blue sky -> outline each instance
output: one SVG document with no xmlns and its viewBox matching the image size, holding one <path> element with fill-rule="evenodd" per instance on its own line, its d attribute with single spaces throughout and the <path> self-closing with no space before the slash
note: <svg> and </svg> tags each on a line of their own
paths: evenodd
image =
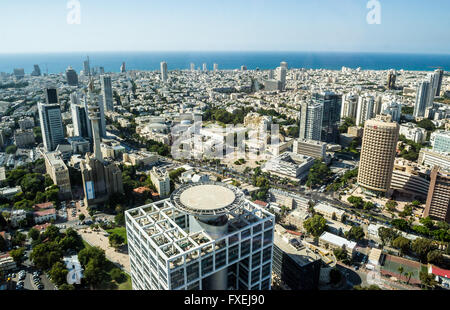
<svg viewBox="0 0 450 310">
<path fill-rule="evenodd" d="M 81 5 L 81 25 L 67 25 L 67 0 L 0 0 L 0 53 L 115 51 L 319 51 L 441 53 L 450 54 L 450 0 L 379 0 L 381 7 L 381 25 L 371 25 L 366 22 L 368 0 L 160 0 L 78 0 Z"/>
</svg>

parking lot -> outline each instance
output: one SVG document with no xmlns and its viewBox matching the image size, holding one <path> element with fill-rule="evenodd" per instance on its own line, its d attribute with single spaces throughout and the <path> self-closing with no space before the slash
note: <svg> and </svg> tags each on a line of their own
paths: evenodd
<svg viewBox="0 0 450 310">
<path fill-rule="evenodd" d="M 28 267 L 8 275 L 11 279 L 10 284 L 10 289 L 23 290 L 55 290 L 55 286 L 51 283 L 47 276 L 47 275 L 41 273 L 37 270 L 33 268 Z M 39 272 L 39 274 L 36 273 Z"/>
</svg>

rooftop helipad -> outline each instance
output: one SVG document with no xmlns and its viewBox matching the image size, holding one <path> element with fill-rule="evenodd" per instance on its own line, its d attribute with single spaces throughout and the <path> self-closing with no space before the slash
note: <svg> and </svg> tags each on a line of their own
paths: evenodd
<svg viewBox="0 0 450 310">
<path fill-rule="evenodd" d="M 216 182 L 202 182 L 200 183 L 194 183 L 182 186 L 172 194 L 171 199 L 175 206 L 182 211 L 191 214 L 201 216 L 218 216 L 226 213 L 240 206 L 244 200 L 244 193 L 236 187 L 227 184 Z"/>
</svg>

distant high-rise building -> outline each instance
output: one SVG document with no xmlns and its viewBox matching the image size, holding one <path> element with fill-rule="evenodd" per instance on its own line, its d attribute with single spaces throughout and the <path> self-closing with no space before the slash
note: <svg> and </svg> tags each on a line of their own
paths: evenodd
<svg viewBox="0 0 450 310">
<path fill-rule="evenodd" d="M 428 107 L 428 102 L 430 97 L 429 94 L 430 90 L 431 92 L 430 86 L 430 82 L 428 81 L 422 81 L 419 85 L 417 92 L 416 99 L 416 100 L 413 113 L 414 117 L 423 117 L 425 113 L 426 108 Z"/>
<path fill-rule="evenodd" d="M 374 112 L 374 107 L 375 101 L 374 97 L 366 94 L 367 95 L 360 96 L 358 100 L 357 112 L 356 117 L 356 125 L 358 126 L 362 126 L 366 120 L 371 119 L 374 115 L 373 110 Z"/>
<path fill-rule="evenodd" d="M 218 64 L 216 63 L 214 63 L 213 68 L 214 72 L 217 72 L 218 70 Z"/>
<path fill-rule="evenodd" d="M 437 97 L 441 96 L 440 95 L 442 84 L 443 77 L 444 75 L 444 71 L 441 69 L 437 69 L 434 74 L 435 74 L 437 82 L 437 85 L 435 95 Z"/>
<path fill-rule="evenodd" d="M 340 117 L 343 119 L 344 118 L 351 118 L 355 119 L 356 118 L 358 103 L 358 95 L 349 93 L 350 94 L 346 94 L 343 98 L 341 109 Z"/>
<path fill-rule="evenodd" d="M 316 103 L 312 102 L 308 103 L 304 101 L 300 103 L 300 119 L 299 138 L 302 139 L 314 140 L 321 141 L 321 132 L 323 109 L 323 103 Z"/>
<path fill-rule="evenodd" d="M 393 101 L 391 102 L 389 102 L 382 105 L 381 113 L 387 115 L 391 115 L 392 119 L 392 121 L 399 122 L 400 122 L 402 106 L 400 103 Z"/>
<path fill-rule="evenodd" d="M 426 106 L 427 107 L 433 106 L 435 96 L 436 96 L 437 91 L 440 77 L 438 73 L 434 72 L 436 73 L 432 73 L 428 74 L 429 86 L 428 97 L 427 101 Z"/>
<path fill-rule="evenodd" d="M 46 88 L 44 94 L 45 92 L 45 99 L 47 104 L 58 104 L 59 106 L 58 94 L 57 89 L 52 87 L 48 87 L 50 88 Z"/>
<path fill-rule="evenodd" d="M 241 71 L 247 71 L 247 67 L 244 65 L 241 66 Z"/>
<path fill-rule="evenodd" d="M 374 119 L 370 119 L 365 122 L 360 161 L 358 173 L 358 181 L 359 185 L 367 190 L 378 194 L 385 193 L 389 190 L 391 182 L 397 143 L 399 135 L 399 124 L 391 121 L 391 115 L 377 115 Z"/>
<path fill-rule="evenodd" d="M 286 81 L 287 69 L 284 67 L 278 67 L 276 70 L 276 79 L 282 83 L 282 89 L 284 90 L 286 85 Z"/>
<path fill-rule="evenodd" d="M 103 102 L 103 96 L 96 96 L 94 93 L 93 81 L 91 80 L 89 84 L 87 97 L 86 95 L 84 98 L 84 105 L 87 112 L 89 110 L 89 106 L 93 105 L 98 106 L 100 120 L 99 121 L 99 131 L 100 137 L 105 138 L 106 136 L 106 121 L 104 111 L 105 110 Z M 90 139 L 93 139 L 92 135 Z"/>
<path fill-rule="evenodd" d="M 269 80 L 273 80 L 274 78 L 274 71 L 272 70 L 268 70 L 268 78 Z"/>
<path fill-rule="evenodd" d="M 424 213 L 424 217 L 430 216 L 434 220 L 440 221 L 444 221 L 450 224 L 450 172 L 445 170 L 435 165 L 430 175 L 430 185 Z"/>
<path fill-rule="evenodd" d="M 112 86 L 111 77 L 107 75 L 103 75 L 100 77 L 101 85 L 101 93 L 103 98 L 103 102 L 104 110 L 107 111 L 114 111 L 114 107 L 113 96 Z"/>
<path fill-rule="evenodd" d="M 86 59 L 83 63 L 83 71 L 85 76 L 90 76 L 91 72 L 90 66 L 89 57 L 87 57 L 87 61 Z"/>
<path fill-rule="evenodd" d="M 100 75 L 104 75 L 105 72 L 104 67 L 100 66 L 102 67 L 99 67 L 99 73 Z"/>
<path fill-rule="evenodd" d="M 91 100 L 88 106 L 89 119 L 91 120 L 93 139 L 93 147 L 94 153 L 86 155 L 85 159 L 81 161 L 80 165 L 85 195 L 85 202 L 87 206 L 94 206 L 107 201 L 110 196 L 115 193 L 123 193 L 122 173 L 119 167 L 112 162 L 103 159 L 100 143 L 101 143 L 100 128 L 102 116 L 102 104 Z M 93 88 L 93 81 L 91 80 L 89 84 L 89 92 L 92 96 Z"/>
<path fill-rule="evenodd" d="M 41 129 L 44 147 L 47 152 L 54 151 L 58 145 L 64 142 L 64 130 L 63 128 L 61 112 L 59 104 L 50 104 L 38 103 L 38 108 L 40 121 L 40 125 Z"/>
<path fill-rule="evenodd" d="M 78 96 L 75 92 L 70 95 L 71 103 L 71 107 L 72 121 L 74 129 L 74 136 L 76 136 L 88 139 L 92 137 L 91 126 L 90 121 L 88 117 L 88 112 L 86 106 L 79 102 Z"/>
<path fill-rule="evenodd" d="M 164 61 L 160 63 L 161 71 L 161 79 L 164 83 L 165 82 L 168 80 L 168 70 L 167 63 Z"/>
<path fill-rule="evenodd" d="M 373 114 L 374 116 L 378 114 L 381 114 L 382 109 L 382 105 L 383 99 L 382 101 L 382 96 L 378 96 L 374 98 Z"/>
<path fill-rule="evenodd" d="M 394 71 L 389 71 L 387 81 L 387 88 L 390 89 L 395 89 L 396 75 Z"/>
<path fill-rule="evenodd" d="M 126 71 L 126 69 L 125 62 L 123 62 L 120 68 L 120 72 L 123 73 L 127 72 Z"/>
<path fill-rule="evenodd" d="M 78 76 L 75 70 L 70 66 L 69 66 L 66 71 L 66 76 L 67 82 L 69 86 L 78 86 Z"/>
<path fill-rule="evenodd" d="M 195 71 L 195 63 L 191 62 L 190 65 L 190 69 L 191 71 Z"/>
<path fill-rule="evenodd" d="M 280 63 L 280 67 L 282 67 L 286 69 L 288 69 L 288 65 L 287 62 L 284 61 Z"/>
<path fill-rule="evenodd" d="M 18 79 L 22 79 L 25 75 L 24 70 L 23 68 L 15 68 L 13 71 L 13 75 Z"/>
<path fill-rule="evenodd" d="M 38 64 L 35 64 L 34 67 L 34 69 L 31 74 L 33 76 L 41 76 L 41 72 L 40 68 Z"/>
<path fill-rule="evenodd" d="M 207 71 L 207 64 L 205 63 L 203 63 L 203 71 Z"/>
<path fill-rule="evenodd" d="M 337 143 L 339 138 L 339 132 L 338 128 L 340 120 L 340 114 L 342 102 L 342 95 L 339 95 L 332 92 L 314 93 L 311 99 L 316 103 L 322 104 L 323 113 L 322 117 L 321 140 L 328 143 Z"/>
</svg>

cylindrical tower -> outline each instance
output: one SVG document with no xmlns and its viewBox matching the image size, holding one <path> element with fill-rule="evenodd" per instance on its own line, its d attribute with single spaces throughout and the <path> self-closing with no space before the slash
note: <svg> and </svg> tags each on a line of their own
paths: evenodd
<svg viewBox="0 0 450 310">
<path fill-rule="evenodd" d="M 390 187 L 393 168 L 395 157 L 397 143 L 399 135 L 399 124 L 391 121 L 390 115 L 377 115 L 376 119 L 371 119 L 365 122 L 360 160 L 358 176 L 358 184 L 364 188 L 377 194 L 386 193 Z"/>
<path fill-rule="evenodd" d="M 197 183 L 192 183 L 181 187 L 174 191 L 171 196 L 172 203 L 182 212 L 189 214 L 189 228 L 190 232 L 194 232 L 203 230 L 214 240 L 219 239 L 228 233 L 228 213 L 242 206 L 245 200 L 243 192 L 236 187 L 227 184 L 216 182 L 201 182 Z M 212 290 L 227 290 L 228 271 L 227 268 L 223 268 L 212 275 L 205 279 L 205 289 Z"/>
</svg>

